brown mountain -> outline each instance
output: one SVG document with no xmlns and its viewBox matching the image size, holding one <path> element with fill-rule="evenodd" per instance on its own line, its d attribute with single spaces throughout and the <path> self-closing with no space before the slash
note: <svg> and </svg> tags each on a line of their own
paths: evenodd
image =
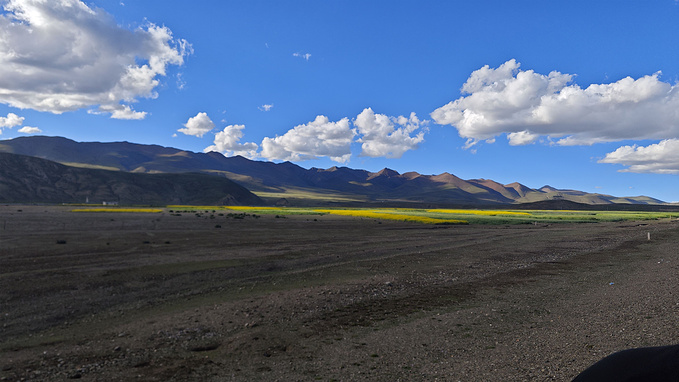
<svg viewBox="0 0 679 382">
<path fill-rule="evenodd" d="M 7 203 L 83 203 L 87 201 L 91 203 L 116 202 L 123 204 L 165 205 L 170 204 L 211 205 L 260 205 L 264 203 L 261 199 L 241 186 L 227 179 L 198 173 L 152 174 L 143 174 L 95 169 L 76 168 L 39 158 L 7 153 L 0 153 L 0 202 Z"/>
<path fill-rule="evenodd" d="M 450 173 L 435 175 L 424 175 L 414 172 L 402 174 L 387 168 L 375 173 L 343 167 L 334 167 L 327 169 L 312 168 L 308 170 L 289 162 L 277 163 L 250 160 L 239 156 L 228 158 L 216 152 L 197 153 L 154 145 L 144 145 L 125 142 L 102 143 L 98 142 L 78 142 L 59 137 L 30 136 L 0 141 L 0 151 L 38 157 L 76 167 L 115 170 L 122 172 L 167 174 L 172 173 L 199 172 L 231 179 L 269 201 L 301 205 L 387 203 L 394 205 L 411 205 L 415 204 L 436 205 L 532 203 L 548 200 L 561 200 L 590 204 L 663 204 L 660 200 L 647 197 L 617 197 L 571 190 L 560 190 L 547 186 L 537 189 L 532 189 L 519 183 L 502 184 L 486 179 L 463 180 Z"/>
</svg>

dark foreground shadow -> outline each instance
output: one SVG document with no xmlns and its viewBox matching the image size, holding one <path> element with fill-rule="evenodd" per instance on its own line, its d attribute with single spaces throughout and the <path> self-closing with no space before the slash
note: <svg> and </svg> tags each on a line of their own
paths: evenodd
<svg viewBox="0 0 679 382">
<path fill-rule="evenodd" d="M 679 382 L 679 345 L 670 346 L 639 348 L 624 350 L 605 357 L 585 370 L 575 378 L 573 382 L 664 382 Z"/>
</svg>

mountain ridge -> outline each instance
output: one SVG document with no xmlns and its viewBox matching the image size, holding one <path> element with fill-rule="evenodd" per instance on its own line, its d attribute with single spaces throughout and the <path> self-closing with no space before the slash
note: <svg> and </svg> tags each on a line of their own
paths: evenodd
<svg viewBox="0 0 679 382">
<path fill-rule="evenodd" d="M 36 157 L 82 168 L 115 170 L 123 172 L 152 174 L 198 172 L 230 179 L 272 203 L 314 204 L 361 203 L 389 203 L 437 205 L 452 205 L 457 204 L 480 205 L 531 203 L 549 200 L 566 200 L 578 203 L 595 204 L 664 204 L 664 202 L 647 196 L 622 197 L 571 190 L 561 190 L 546 185 L 536 190 L 517 182 L 503 184 L 484 178 L 464 180 L 448 172 L 436 175 L 425 175 L 412 171 L 401 174 L 387 167 L 377 172 L 335 166 L 328 169 L 311 168 L 305 169 L 290 162 L 277 163 L 251 160 L 240 156 L 228 157 L 216 152 L 198 153 L 156 145 L 149 145 L 126 142 L 77 142 L 63 137 L 29 136 L 0 141 L 0 151 Z"/>
</svg>

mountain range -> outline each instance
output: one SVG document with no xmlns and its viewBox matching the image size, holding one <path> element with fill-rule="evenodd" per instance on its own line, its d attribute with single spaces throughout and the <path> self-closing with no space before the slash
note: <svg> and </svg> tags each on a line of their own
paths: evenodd
<svg viewBox="0 0 679 382">
<path fill-rule="evenodd" d="M 306 169 L 289 162 L 277 163 L 251 160 L 238 156 L 228 157 L 216 152 L 198 153 L 166 147 L 125 142 L 78 142 L 62 137 L 31 136 L 0 141 L 0 153 L 17 154 L 60 163 L 61 172 L 94 171 L 143 188 L 145 175 L 163 175 L 155 178 L 172 183 L 175 176 L 209 176 L 202 179 L 230 180 L 261 197 L 266 203 L 284 205 L 369 205 L 380 204 L 392 206 L 427 205 L 489 205 L 557 201 L 568 201 L 587 204 L 664 204 L 660 200 L 644 196 L 621 197 L 571 190 L 556 189 L 549 186 L 533 189 L 518 183 L 503 184 L 487 179 L 463 180 L 452 174 L 425 175 L 414 172 L 399 173 L 386 168 L 378 172 L 341 167 Z M 1 162 L 0 182 L 27 169 L 12 169 L 9 162 Z M 216 199 L 212 196 L 201 200 L 196 196 L 195 202 L 201 204 L 211 198 Z M 229 203 L 237 202 L 235 196 L 221 201 Z M 160 200 L 169 196 L 160 196 L 156 188 L 156 199 Z M 0 200 L 8 199 L 1 194 L 8 191 L 0 190 Z M 183 178 L 181 184 L 192 183 Z M 178 192 L 173 198 L 180 198 Z M 164 188 L 172 188 L 166 184 Z"/>
</svg>

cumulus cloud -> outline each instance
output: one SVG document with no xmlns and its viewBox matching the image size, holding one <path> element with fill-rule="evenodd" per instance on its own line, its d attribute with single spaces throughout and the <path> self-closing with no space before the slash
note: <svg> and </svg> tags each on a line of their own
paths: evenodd
<svg viewBox="0 0 679 382">
<path fill-rule="evenodd" d="M 356 140 L 362 144 L 362 151 L 360 155 L 364 156 L 375 157 L 400 158 L 406 151 L 416 149 L 419 143 L 423 142 L 425 131 L 420 128 L 428 122 L 426 121 L 420 121 L 414 112 L 408 117 L 400 116 L 395 118 L 382 114 L 375 114 L 371 108 L 366 108 L 354 119 L 354 124 L 357 128 L 357 132 L 363 136 Z M 410 135 L 418 131 L 415 135 Z"/>
<path fill-rule="evenodd" d="M 247 158 L 254 159 L 258 156 L 257 152 L 258 148 L 257 144 L 252 142 L 244 143 L 239 143 L 243 136 L 244 125 L 230 125 L 225 127 L 222 131 L 215 134 L 214 145 L 208 147 L 204 149 L 204 152 L 216 151 L 228 156 L 240 155 Z"/>
<path fill-rule="evenodd" d="M 202 137 L 206 133 L 212 130 L 216 126 L 213 122 L 205 112 L 199 112 L 196 116 L 192 117 L 184 124 L 185 128 L 180 129 L 176 130 L 190 136 Z"/>
<path fill-rule="evenodd" d="M 0 117 L 0 134 L 2 134 L 3 127 L 4 128 L 13 128 L 13 127 L 22 125 L 25 117 L 21 117 L 13 113 L 8 113 L 6 117 Z"/>
<path fill-rule="evenodd" d="M 543 136 L 549 141 L 559 145 L 589 145 L 600 142 L 609 142 L 630 139 L 662 139 L 679 137 L 679 87 L 661 81 L 659 72 L 636 79 L 629 77 L 607 84 L 592 84 L 583 89 L 573 82 L 574 76 L 554 71 L 546 75 L 537 73 L 532 70 L 521 70 L 518 61 L 509 60 L 497 68 L 491 68 L 487 65 L 473 72 L 461 89 L 463 96 L 435 110 L 431 115 L 436 123 L 454 126 L 462 137 L 467 138 L 470 146 L 482 140 L 487 140 L 506 133 L 511 145 L 530 144 Z"/>
<path fill-rule="evenodd" d="M 42 130 L 36 127 L 25 126 L 18 130 L 20 133 L 29 134 L 34 134 L 41 133 L 42 131 Z"/>
<path fill-rule="evenodd" d="M 5 128 L 11 128 L 23 124 L 24 118 L 17 115 L 13 113 L 7 113 L 9 114 L 5 117 L 0 117 L 0 129 Z"/>
<path fill-rule="evenodd" d="M 240 155 L 251 159 L 262 158 L 270 160 L 302 161 L 326 157 L 336 162 L 345 163 L 352 157 L 351 146 L 354 142 L 361 143 L 361 156 L 399 158 L 408 150 L 414 150 L 423 141 L 427 128 L 428 121 L 422 121 L 412 112 L 409 117 L 402 116 L 394 117 L 374 113 L 371 108 L 365 108 L 352 122 L 347 117 L 334 122 L 327 117 L 319 114 L 312 122 L 296 126 L 280 136 L 263 138 L 260 145 L 251 142 L 239 143 L 243 136 L 244 125 L 229 125 L 215 135 L 214 144 L 204 149 L 204 152 L 217 151 L 227 156 Z"/>
<path fill-rule="evenodd" d="M 645 146 L 629 145 L 623 146 L 612 152 L 607 154 L 599 163 L 620 164 L 628 167 L 620 171 L 626 172 L 643 173 L 679 174 L 679 139 L 667 139 L 655 144 Z"/>
<path fill-rule="evenodd" d="M 112 16 L 99 8 L 91 8 L 80 0 L 45 1 L 41 0 L 8 0 L 3 2 L 4 14 L 0 14 L 0 102 L 19 108 L 58 113 L 96 106 L 95 112 L 110 114 L 112 118 L 143 119 L 147 113 L 132 110 L 131 104 L 142 98 L 155 98 L 160 76 L 165 76 L 168 65 L 183 65 L 185 56 L 191 53 L 191 45 L 184 40 L 174 38 L 169 28 L 149 23 L 135 30 L 129 30 L 118 26 Z"/>
<path fill-rule="evenodd" d="M 268 112 L 269 111 L 273 108 L 274 105 L 272 104 L 265 104 L 257 108 L 259 109 L 259 110 Z"/>
<path fill-rule="evenodd" d="M 330 122 L 327 116 L 319 115 L 313 121 L 306 124 L 296 126 L 283 135 L 272 138 L 264 138 L 261 145 L 261 156 L 270 160 L 285 160 L 294 161 L 314 159 L 321 157 L 327 157 L 336 162 L 344 163 L 348 161 L 351 155 L 350 147 L 356 133 L 350 126 L 349 118 L 344 118 L 336 122 Z"/>
</svg>

